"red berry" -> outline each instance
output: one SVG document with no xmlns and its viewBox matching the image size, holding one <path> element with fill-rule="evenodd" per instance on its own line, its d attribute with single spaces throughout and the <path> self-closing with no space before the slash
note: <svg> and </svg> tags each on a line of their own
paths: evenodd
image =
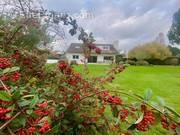
<svg viewBox="0 0 180 135">
<path fill-rule="evenodd" d="M 47 119 L 44 123 L 44 124 L 39 130 L 40 133 L 44 133 L 50 129 L 50 126 Z"/>
<path fill-rule="evenodd" d="M 161 119 L 161 124 L 163 128 L 169 130 L 169 124 L 166 117 L 164 116 L 162 116 Z"/>
<path fill-rule="evenodd" d="M 0 58 L 0 68 L 3 69 L 7 68 L 12 66 L 12 65 L 9 59 L 7 58 Z"/>
<path fill-rule="evenodd" d="M 150 125 L 154 125 L 153 124 L 155 120 L 155 118 L 152 111 L 145 110 L 144 113 L 144 117 L 142 121 L 141 122 L 137 124 L 136 128 L 138 129 L 136 130 L 143 131 L 147 131 L 148 130 Z"/>
</svg>

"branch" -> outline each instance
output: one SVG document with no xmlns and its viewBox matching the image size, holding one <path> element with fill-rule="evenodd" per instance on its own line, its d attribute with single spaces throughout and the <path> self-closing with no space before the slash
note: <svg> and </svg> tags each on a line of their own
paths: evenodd
<svg viewBox="0 0 180 135">
<path fill-rule="evenodd" d="M 6 86 L 0 78 L 0 82 L 8 93 L 11 95 L 11 93 L 10 93 L 8 88 Z"/>
<path fill-rule="evenodd" d="M 17 114 L 8 121 L 5 123 L 0 127 L 0 131 L 1 131 L 5 128 L 17 117 L 22 113 L 20 112 L 17 113 Z"/>
</svg>

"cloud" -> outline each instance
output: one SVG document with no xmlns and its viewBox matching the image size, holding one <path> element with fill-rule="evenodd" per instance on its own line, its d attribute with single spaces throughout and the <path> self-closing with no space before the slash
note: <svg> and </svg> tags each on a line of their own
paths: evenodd
<svg viewBox="0 0 180 135">
<path fill-rule="evenodd" d="M 120 46 L 123 49 L 129 49 L 136 45 L 140 43 L 151 41 L 155 39 L 159 32 L 163 32 L 166 35 L 171 25 L 173 13 L 178 10 L 180 4 L 180 0 L 110 0 L 53 0 L 43 0 L 47 8 L 54 9 L 59 11 L 63 11 L 80 12 L 80 10 L 85 9 L 91 11 L 96 17 L 92 19 L 77 19 L 78 23 L 86 29 L 93 32 L 96 38 L 97 42 L 106 42 L 111 43 L 116 40 L 119 40 Z M 74 38 L 70 38 L 70 41 L 73 41 Z"/>
</svg>

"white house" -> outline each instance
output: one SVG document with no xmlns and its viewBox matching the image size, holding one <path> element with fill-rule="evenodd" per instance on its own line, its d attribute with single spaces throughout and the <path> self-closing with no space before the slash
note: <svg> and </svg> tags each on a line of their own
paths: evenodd
<svg viewBox="0 0 180 135">
<path fill-rule="evenodd" d="M 108 64 L 114 62 L 117 54 L 118 54 L 118 52 L 112 44 L 96 44 L 97 47 L 101 49 L 101 54 L 97 54 L 94 52 L 92 52 L 90 58 L 88 59 L 88 63 L 95 63 Z M 82 64 L 84 59 L 83 51 L 82 48 L 82 44 L 80 43 L 72 43 L 68 49 L 67 50 L 65 54 L 67 59 L 70 64 L 71 61 L 75 61 L 79 64 Z"/>
</svg>

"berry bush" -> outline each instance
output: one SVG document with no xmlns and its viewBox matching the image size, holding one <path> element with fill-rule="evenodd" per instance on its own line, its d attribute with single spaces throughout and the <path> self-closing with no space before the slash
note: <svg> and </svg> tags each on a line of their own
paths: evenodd
<svg viewBox="0 0 180 135">
<path fill-rule="evenodd" d="M 86 78 L 74 71 L 74 70 L 66 61 L 60 61 L 54 69 L 45 70 L 46 52 L 38 49 L 34 44 L 31 49 L 21 44 L 26 43 L 27 38 L 21 39 L 31 32 L 32 26 L 28 29 L 29 23 L 25 28 L 26 32 L 22 30 L 14 33 L 14 23 L 9 23 L 7 24 L 1 23 L 0 42 L 0 120 L 0 134 L 5 135 L 37 135 L 41 134 L 52 135 L 68 135 L 72 134 L 77 135 L 100 134 L 104 135 L 112 133 L 123 135 L 124 134 L 129 135 L 138 132 L 146 132 L 158 123 L 161 123 L 163 128 L 167 130 L 167 134 L 172 133 L 175 135 L 179 134 L 180 125 L 179 120 L 179 115 L 172 109 L 162 104 L 160 105 L 152 105 L 149 101 L 151 97 L 151 93 L 147 92 L 144 97 L 134 94 L 129 94 L 124 91 L 118 90 L 109 91 L 103 84 L 110 84 L 115 78 L 116 75 L 126 69 L 123 65 L 112 65 L 112 69 L 103 77 L 93 78 Z M 89 50 L 94 50 L 98 53 L 101 53 L 100 49 L 96 48 L 94 44 L 88 42 L 88 46 Z M 127 96 L 136 99 L 138 104 L 124 100 Z M 14 44 L 18 42 L 21 45 Z M 9 27 L 13 27 L 10 30 Z M 38 42 L 32 42 L 36 44 Z"/>
</svg>

